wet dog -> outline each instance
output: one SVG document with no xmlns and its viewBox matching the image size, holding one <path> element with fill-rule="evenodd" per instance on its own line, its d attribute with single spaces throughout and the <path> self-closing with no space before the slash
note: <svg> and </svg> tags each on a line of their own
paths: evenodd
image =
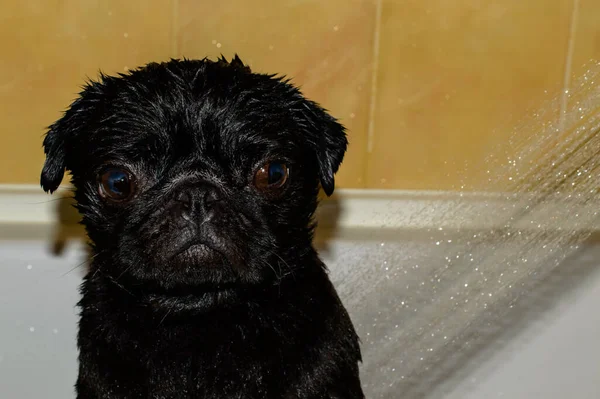
<svg viewBox="0 0 600 399">
<path fill-rule="evenodd" d="M 305 98 L 289 81 L 270 75 L 253 73 L 237 56 L 231 60 L 178 60 L 151 64 L 126 74 L 100 77 L 97 82 L 89 82 L 61 119 L 52 125 L 44 141 L 46 160 L 40 177 L 43 189 L 50 192 L 57 190 L 66 169 L 71 172 L 77 206 L 90 239 L 93 254 L 90 269 L 82 285 L 81 314 L 78 339 L 80 368 L 76 388 L 78 398 L 261 398 L 363 398 L 358 368 L 361 357 L 358 338 L 348 315 L 327 276 L 327 271 L 312 245 L 318 189 L 330 196 L 334 189 L 334 178 L 348 145 L 343 126 L 318 105 Z"/>
</svg>

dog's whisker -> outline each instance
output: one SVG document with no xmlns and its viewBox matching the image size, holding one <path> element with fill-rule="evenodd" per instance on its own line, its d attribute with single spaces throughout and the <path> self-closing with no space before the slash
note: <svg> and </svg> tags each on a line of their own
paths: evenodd
<svg viewBox="0 0 600 399">
<path fill-rule="evenodd" d="M 289 271 L 290 272 L 285 275 L 287 275 L 291 274 L 295 279 L 294 269 L 279 255 L 275 252 L 271 251 L 268 252 L 273 255 L 274 255 L 281 260 L 286 267 L 287 267 Z M 279 265 L 279 262 L 278 263 Z"/>
<path fill-rule="evenodd" d="M 91 261 L 88 259 L 80 263 L 66 272 L 64 273 L 60 276 L 61 278 L 66 276 L 70 273 L 82 266 Z"/>
<path fill-rule="evenodd" d="M 171 305 L 171 306 L 165 314 L 161 319 L 157 327 L 160 327 L 165 320 L 166 320 L 167 316 L 171 313 L 175 306 L 175 303 Z"/>
<path fill-rule="evenodd" d="M 116 281 L 112 276 L 105 274 L 106 277 L 118 287 L 133 297 L 135 297 L 135 296 L 132 292 L 127 289 L 121 284 Z"/>
<path fill-rule="evenodd" d="M 61 278 L 66 276 L 67 275 L 80 267 L 85 265 L 87 263 L 92 263 L 90 262 L 100 254 L 98 253 L 96 253 L 96 254 L 86 259 L 82 262 L 77 265 L 68 271 L 64 273 L 60 276 Z"/>
<path fill-rule="evenodd" d="M 58 202 L 58 201 L 71 200 L 72 202 L 73 198 L 71 197 L 56 197 L 58 198 L 54 198 L 42 201 L 32 202 L 28 202 L 25 204 L 30 205 L 39 205 L 47 203 Z"/>
<path fill-rule="evenodd" d="M 92 278 L 94 278 L 98 273 L 102 273 L 101 268 L 100 266 L 96 265 L 95 268 L 95 270 L 93 274 L 92 273 Z"/>
<path fill-rule="evenodd" d="M 116 278 L 117 281 L 128 271 L 135 265 L 133 264 L 131 264 L 123 270 Z"/>
<path fill-rule="evenodd" d="M 279 274 L 278 274 L 276 270 L 268 261 L 264 260 L 262 260 L 261 263 L 267 266 L 272 270 L 275 275 L 277 279 L 277 280 L 281 280 L 281 278 Z"/>
</svg>

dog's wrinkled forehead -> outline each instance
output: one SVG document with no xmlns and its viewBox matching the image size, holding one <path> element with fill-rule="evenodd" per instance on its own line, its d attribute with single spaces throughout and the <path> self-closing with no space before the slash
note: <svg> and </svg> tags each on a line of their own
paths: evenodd
<svg viewBox="0 0 600 399">
<path fill-rule="evenodd" d="M 81 136 L 81 150 L 74 153 L 88 152 L 89 159 L 99 162 L 117 158 L 129 161 L 155 159 L 161 163 L 172 161 L 239 162 L 252 162 L 251 157 L 264 157 L 273 152 L 298 150 L 303 143 L 295 132 L 300 128 L 294 118 L 294 112 L 301 106 L 300 99 L 288 91 L 281 83 L 256 77 L 235 69 L 229 70 L 231 76 L 186 76 L 185 70 L 177 74 L 168 68 L 133 73 L 130 79 L 106 79 L 103 91 L 97 93 L 96 120 L 86 121 L 87 134 Z"/>
<path fill-rule="evenodd" d="M 47 157 L 42 174 L 42 186 L 48 191 L 54 191 L 60 183 L 65 168 L 76 172 L 105 162 L 151 160 L 163 168 L 174 163 L 195 162 L 210 164 L 230 165 L 234 169 L 274 156 L 291 156 L 302 153 L 302 157 L 317 164 L 322 185 L 329 195 L 333 190 L 333 176 L 342 160 L 347 144 L 343 127 L 316 104 L 304 98 L 296 87 L 281 79 L 270 75 L 252 73 L 237 57 L 230 61 L 187 60 L 148 65 L 125 75 L 103 76 L 99 82 L 89 83 L 64 116 L 52 126 L 44 142 Z"/>
</svg>

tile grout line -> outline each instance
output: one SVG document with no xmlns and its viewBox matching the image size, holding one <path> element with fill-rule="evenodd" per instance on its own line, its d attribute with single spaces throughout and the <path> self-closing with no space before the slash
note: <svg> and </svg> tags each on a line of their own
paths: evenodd
<svg viewBox="0 0 600 399">
<path fill-rule="evenodd" d="M 171 27 L 171 58 L 179 58 L 180 56 L 178 46 L 177 38 L 179 18 L 179 0 L 172 0 L 171 21 L 172 26 Z"/>
<path fill-rule="evenodd" d="M 382 15 L 382 6 L 383 0 L 376 0 L 376 5 L 375 24 L 373 38 L 372 68 L 371 81 L 371 91 L 370 95 L 368 119 L 367 141 L 365 167 L 363 170 L 363 182 L 366 187 L 367 184 L 367 180 L 369 165 L 369 156 L 372 152 L 374 143 L 375 117 L 377 94 L 378 72 L 379 67 L 380 45 L 380 35 Z"/>
<path fill-rule="evenodd" d="M 566 53 L 563 83 L 563 89 L 561 95 L 560 113 L 559 118 L 558 132 L 562 133 L 565 127 L 568 101 L 569 94 L 573 60 L 577 26 L 580 0 L 573 0 L 573 5 L 571 14 L 570 25 L 567 49 L 567 55 Z"/>
<path fill-rule="evenodd" d="M 375 126 L 374 121 L 376 106 L 377 85 L 379 64 L 380 42 L 380 34 L 382 14 L 382 0 L 377 0 L 376 5 L 376 15 L 373 45 L 373 59 L 371 81 L 371 91 L 369 113 L 369 120 L 367 136 L 367 152 L 372 153 L 374 130 Z"/>
</svg>

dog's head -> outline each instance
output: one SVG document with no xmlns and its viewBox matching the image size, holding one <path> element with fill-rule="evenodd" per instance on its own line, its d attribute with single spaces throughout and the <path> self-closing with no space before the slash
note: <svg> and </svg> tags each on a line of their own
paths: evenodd
<svg viewBox="0 0 600 399">
<path fill-rule="evenodd" d="M 299 256 L 311 250 L 312 224 L 319 184 L 328 196 L 334 191 L 334 176 L 342 160 L 347 144 L 344 128 L 322 108 L 302 96 L 298 89 L 282 79 L 269 75 L 252 73 L 236 56 L 232 61 L 187 60 L 153 64 L 117 77 L 102 76 L 99 82 L 89 83 L 60 120 L 51 126 L 44 142 L 46 161 L 40 176 L 43 189 L 53 193 L 61 183 L 65 169 L 71 172 L 77 205 L 95 251 L 111 261 L 114 269 L 104 271 L 169 287 L 191 284 L 254 283 L 287 274 L 286 256 Z"/>
</svg>

